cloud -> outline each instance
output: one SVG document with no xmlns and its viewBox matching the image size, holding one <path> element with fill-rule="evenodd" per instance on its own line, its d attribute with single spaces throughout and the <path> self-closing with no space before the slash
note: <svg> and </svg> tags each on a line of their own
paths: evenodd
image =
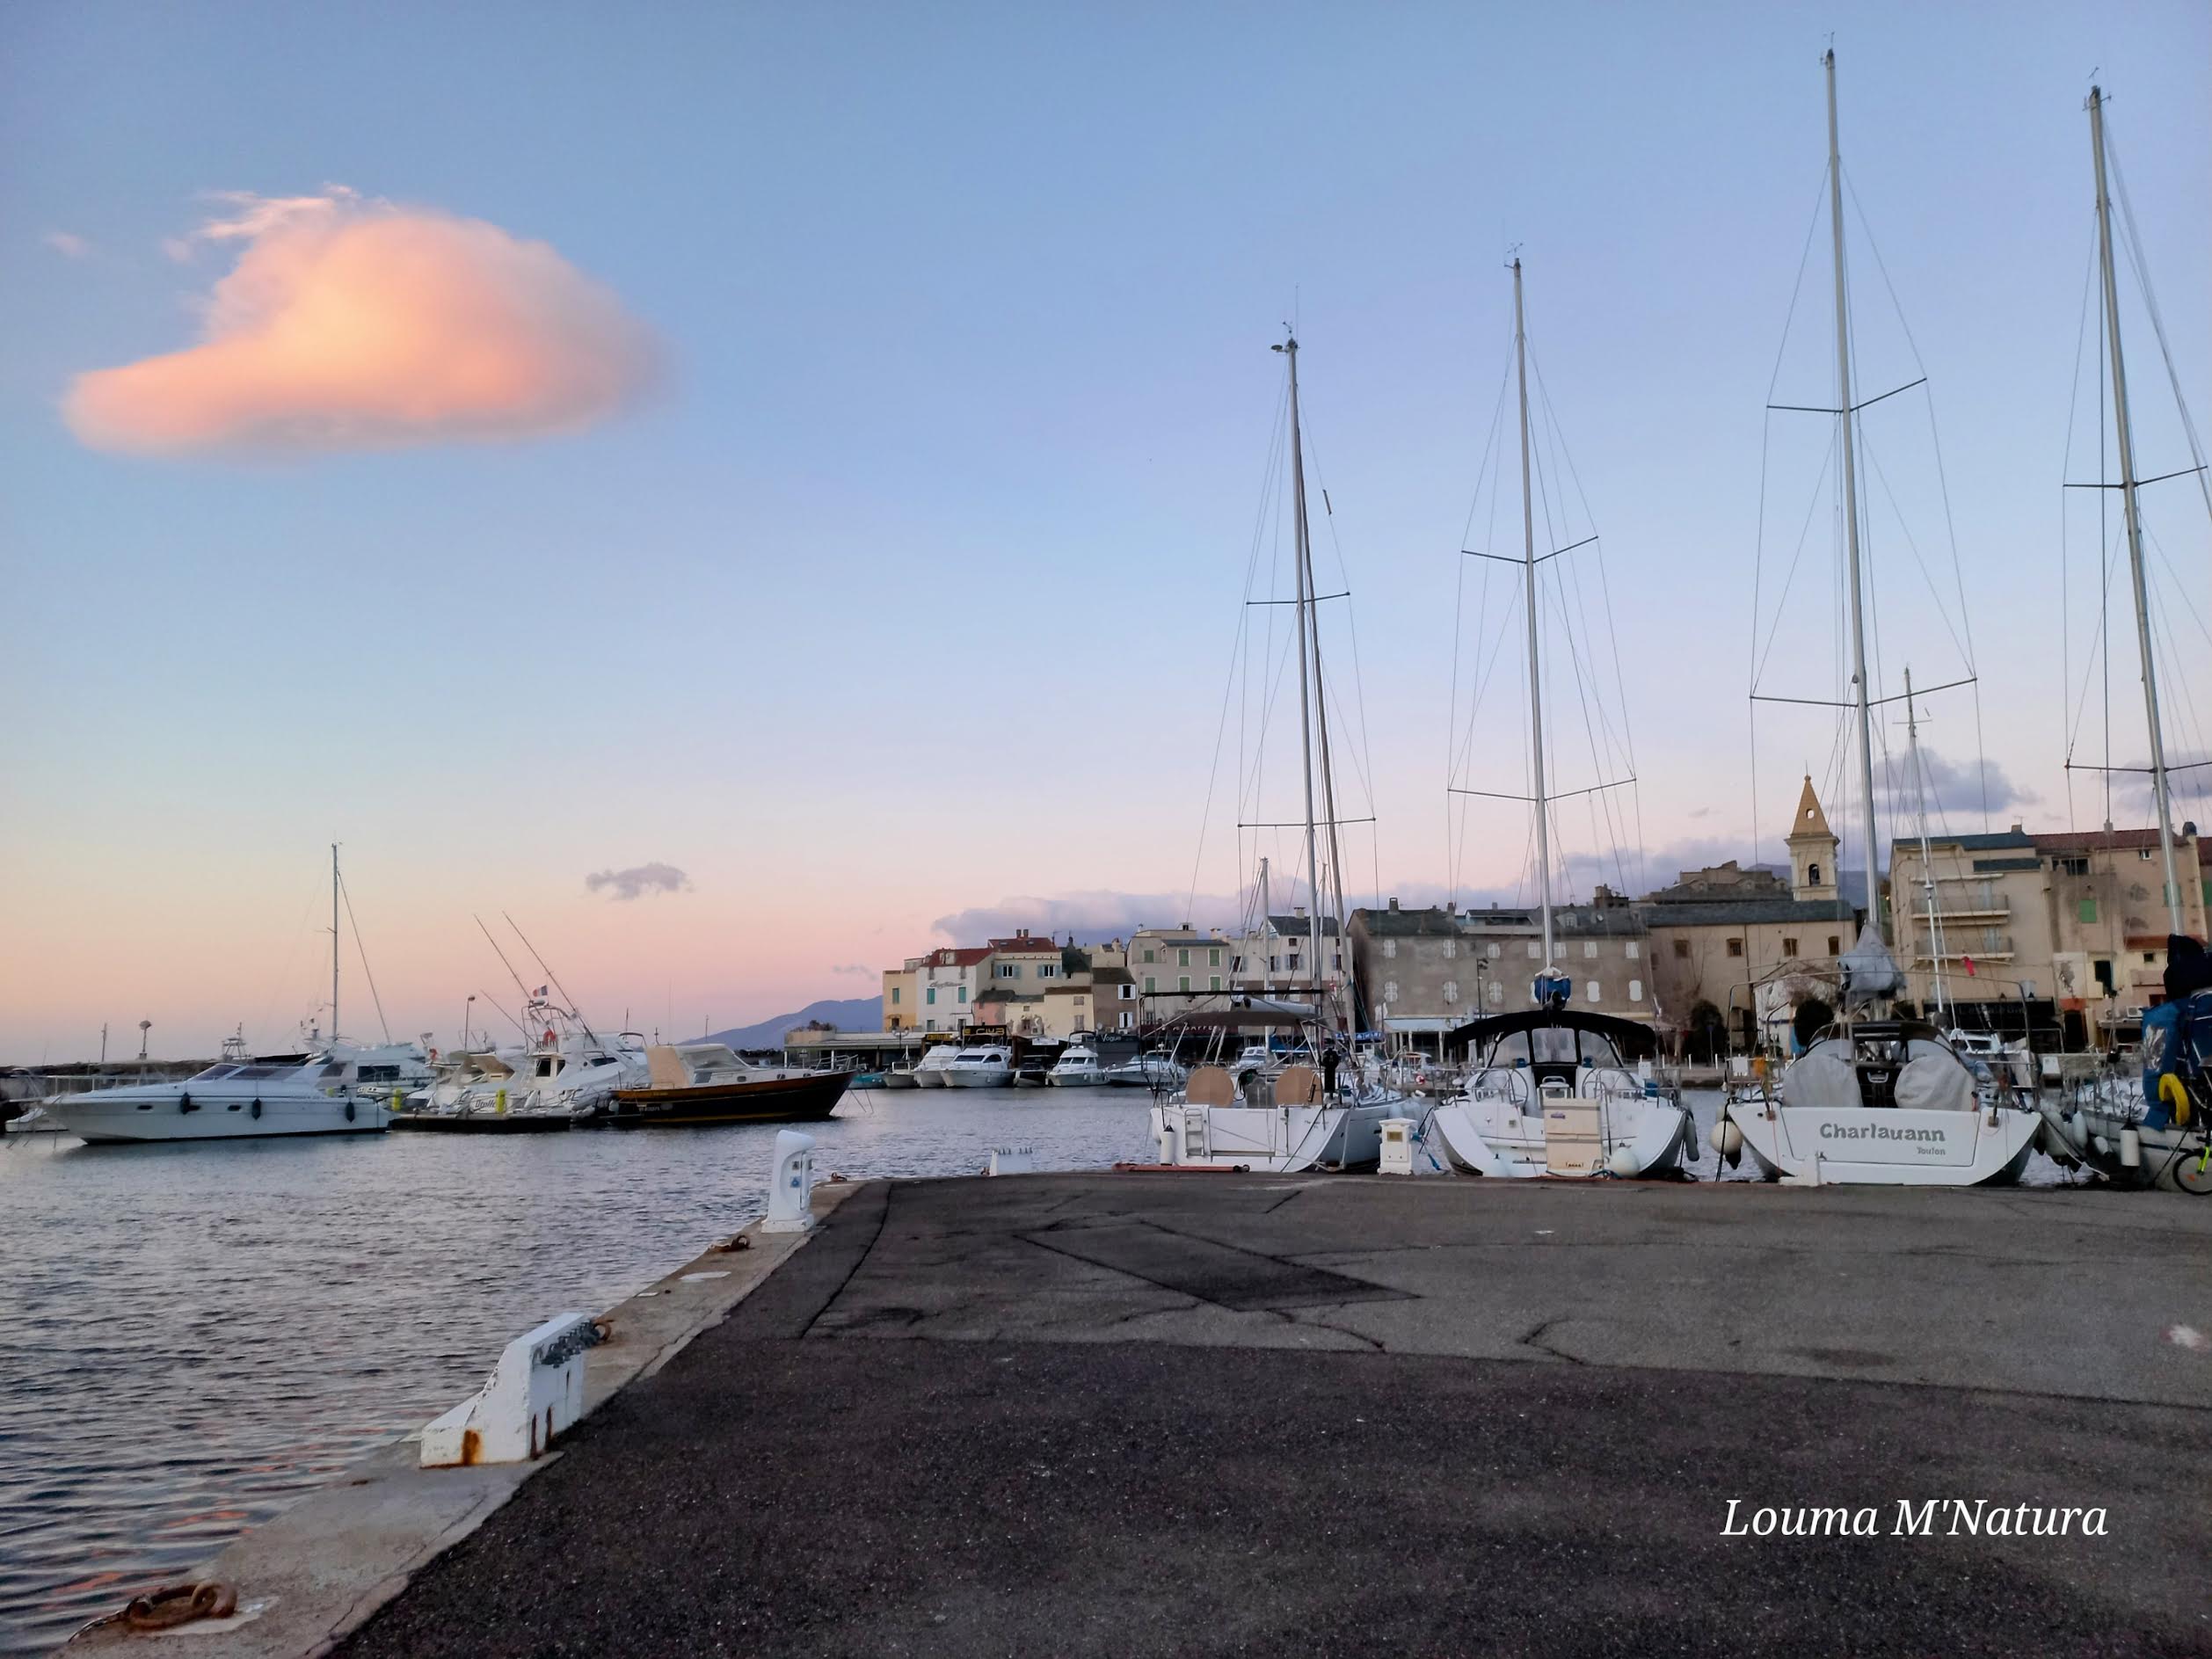
<svg viewBox="0 0 2212 1659">
<path fill-rule="evenodd" d="M 586 888 L 593 891 L 611 888 L 611 897 L 617 900 L 635 900 L 647 892 L 691 891 L 692 883 L 685 872 L 666 862 L 654 862 L 618 870 L 609 870 L 589 874 L 584 878 Z"/>
<path fill-rule="evenodd" d="M 317 196 L 272 200 L 236 192 L 219 197 L 228 213 L 165 246 L 187 263 L 209 246 L 237 249 L 235 265 L 206 297 L 199 341 L 183 350 L 77 375 L 64 397 L 63 417 L 83 443 L 103 449 L 164 455 L 222 450 L 294 453 L 388 447 L 438 441 L 509 440 L 578 431 L 615 412 L 641 391 L 654 372 L 653 342 L 607 289 L 576 271 L 550 247 L 479 221 L 367 200 L 336 186 Z"/>
<path fill-rule="evenodd" d="M 2039 796 L 2011 781 L 1999 764 L 1990 760 L 1955 762 L 1931 747 L 1920 749 L 1920 761 L 1925 782 L 1926 803 L 1932 823 L 1946 813 L 1980 812 L 1983 805 L 1983 787 L 1987 789 L 1987 808 L 1991 813 L 2012 805 L 2037 804 Z M 1917 811 L 1919 797 L 1912 783 L 1910 760 L 1903 756 L 1894 756 L 1874 793 L 1886 807 Z"/>
<path fill-rule="evenodd" d="M 957 944 L 978 944 L 989 938 L 1010 936 L 1024 927 L 1034 934 L 1065 938 L 1072 934 L 1085 943 L 1126 936 L 1139 927 L 1182 925 L 1233 927 L 1239 922 L 1242 909 L 1237 898 L 1216 895 L 1136 893 L 1090 891 L 1053 898 L 1019 896 L 1002 899 L 996 905 L 971 907 L 935 920 L 932 930 Z"/>
<path fill-rule="evenodd" d="M 65 258 L 74 260 L 87 258 L 91 251 L 91 245 L 86 238 L 65 230 L 53 229 L 43 232 L 40 239 L 44 245 Z"/>
<path fill-rule="evenodd" d="M 2185 819 L 2212 828 L 2212 766 L 2205 751 L 2172 748 L 2165 753 L 2170 801 L 2176 829 Z M 2146 826 L 2154 824 L 2154 789 L 2146 753 L 2115 757 L 2114 764 L 2133 768 L 2115 774 L 2112 781 L 2116 818 L 2122 811 Z M 2102 794 L 2097 773 L 2079 773 L 2075 786 L 2077 802 L 2086 805 Z"/>
<path fill-rule="evenodd" d="M 877 968 L 863 964 L 834 964 L 830 970 L 833 974 L 864 977 L 872 979 L 877 977 L 879 971 Z"/>
</svg>

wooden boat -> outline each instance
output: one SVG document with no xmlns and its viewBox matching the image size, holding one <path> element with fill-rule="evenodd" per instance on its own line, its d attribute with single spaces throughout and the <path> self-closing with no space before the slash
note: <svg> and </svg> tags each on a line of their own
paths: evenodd
<svg viewBox="0 0 2212 1659">
<path fill-rule="evenodd" d="M 615 1089 L 610 1103 L 586 1121 L 596 1126 L 632 1127 L 811 1122 L 829 1118 L 855 1075 L 849 1070 L 821 1071 L 756 1065 L 729 1051 L 709 1057 L 696 1044 L 682 1050 L 659 1045 L 647 1051 L 652 1082 L 647 1087 Z"/>
</svg>

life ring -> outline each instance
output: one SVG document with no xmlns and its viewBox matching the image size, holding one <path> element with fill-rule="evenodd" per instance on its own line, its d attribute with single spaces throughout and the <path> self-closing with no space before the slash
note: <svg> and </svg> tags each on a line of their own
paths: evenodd
<svg viewBox="0 0 2212 1659">
<path fill-rule="evenodd" d="M 554 1044 L 557 1041 L 555 1030 L 549 1026 L 543 1032 L 542 1040 L 543 1044 L 549 1046 Z"/>
<path fill-rule="evenodd" d="M 257 1097 L 251 1102 L 251 1114 L 253 1118 L 258 1119 L 262 1116 L 263 1106 L 260 1099 Z"/>
</svg>

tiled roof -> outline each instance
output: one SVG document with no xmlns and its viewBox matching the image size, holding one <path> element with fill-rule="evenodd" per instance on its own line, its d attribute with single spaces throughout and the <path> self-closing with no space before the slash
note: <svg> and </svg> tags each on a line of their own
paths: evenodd
<svg viewBox="0 0 2212 1659">
<path fill-rule="evenodd" d="M 945 967 L 969 966 L 981 963 L 993 954 L 990 946 L 970 948 L 942 948 L 932 952 L 926 961 L 927 966 Z"/>
<path fill-rule="evenodd" d="M 1288 936 L 1311 937 L 1313 923 L 1312 917 L 1292 914 L 1270 914 L 1268 918 L 1269 923 L 1277 934 Z M 1321 918 L 1321 929 L 1323 936 L 1335 936 L 1339 931 L 1337 920 L 1333 915 Z"/>
<path fill-rule="evenodd" d="M 1061 948 L 1055 940 L 1049 936 L 1031 935 L 989 940 L 986 948 L 988 952 L 997 954 L 1059 954 Z"/>
</svg>

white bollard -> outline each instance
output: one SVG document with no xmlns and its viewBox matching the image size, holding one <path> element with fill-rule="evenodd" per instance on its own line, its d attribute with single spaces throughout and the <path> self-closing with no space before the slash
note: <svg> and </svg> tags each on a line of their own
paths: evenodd
<svg viewBox="0 0 2212 1659">
<path fill-rule="evenodd" d="M 585 1394 L 586 1351 L 600 1339 L 595 1321 L 586 1313 L 567 1312 L 546 1322 L 507 1345 L 490 1379 L 474 1396 L 426 1426 L 420 1439 L 419 1466 L 434 1467 L 525 1461 L 537 1458 L 581 1415 Z"/>
<path fill-rule="evenodd" d="M 761 1226 L 768 1233 L 804 1232 L 813 1226 L 810 1198 L 812 1182 L 811 1153 L 815 1142 L 811 1136 L 789 1129 L 780 1131 L 775 1139 L 767 1216 Z"/>
<path fill-rule="evenodd" d="M 993 1176 L 1034 1173 L 1034 1147 L 993 1147 L 991 1152 L 988 1173 Z"/>
</svg>

